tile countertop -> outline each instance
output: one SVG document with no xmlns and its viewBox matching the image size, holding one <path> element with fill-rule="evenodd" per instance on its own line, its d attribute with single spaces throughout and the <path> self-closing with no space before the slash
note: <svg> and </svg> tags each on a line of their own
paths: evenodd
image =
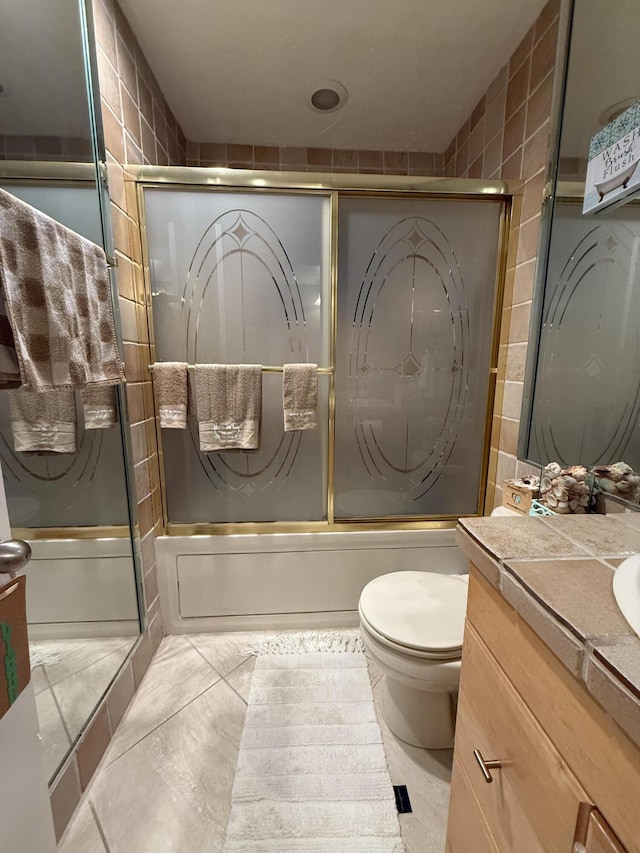
<svg viewBox="0 0 640 853">
<path fill-rule="evenodd" d="M 548 517 L 489 517 L 460 519 L 456 538 L 463 552 L 484 576 L 519 613 L 551 650 L 583 684 L 635 743 L 640 747 L 640 641 L 620 612 L 613 595 L 612 582 L 614 571 L 626 557 L 640 552 L 640 513 L 631 512 L 612 515 L 572 515 Z"/>
</svg>

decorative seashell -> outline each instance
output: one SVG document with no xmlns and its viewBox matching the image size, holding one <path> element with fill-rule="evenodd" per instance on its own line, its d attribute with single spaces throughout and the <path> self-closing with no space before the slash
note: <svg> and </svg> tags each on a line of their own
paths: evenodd
<svg viewBox="0 0 640 853">
<path fill-rule="evenodd" d="M 579 505 L 579 501 L 577 499 L 573 499 L 569 501 L 569 507 L 571 511 L 571 512 L 575 512 Z"/>
<path fill-rule="evenodd" d="M 629 482 L 629 481 L 625 479 L 621 479 L 621 480 L 617 482 L 617 488 L 619 492 L 625 493 L 629 491 L 633 488 L 633 484 Z"/>
<path fill-rule="evenodd" d="M 545 499 L 548 506 L 552 507 L 552 508 L 557 506 L 558 502 L 557 498 L 554 496 L 553 492 L 549 492 L 548 494 L 547 492 Z"/>
<path fill-rule="evenodd" d="M 623 476 L 625 474 L 630 473 L 634 470 L 630 466 L 622 461 L 616 463 L 611 466 L 611 470 L 617 475 Z"/>
<path fill-rule="evenodd" d="M 565 468 L 563 473 L 573 477 L 580 482 L 584 480 L 587 474 L 587 467 L 580 465 L 575 465 L 570 467 L 566 469 Z"/>
<path fill-rule="evenodd" d="M 551 477 L 551 478 L 555 477 L 560 474 L 562 470 L 559 464 L 555 462 L 552 462 L 547 465 L 544 473 Z"/>
<path fill-rule="evenodd" d="M 553 487 L 552 492 L 554 496 L 560 500 L 566 499 L 568 493 L 566 488 L 565 488 L 559 483 Z"/>
<path fill-rule="evenodd" d="M 570 490 L 573 486 L 577 485 L 577 480 L 573 477 L 569 475 L 563 474 L 558 478 L 559 482 L 562 486 L 568 490 Z"/>
<path fill-rule="evenodd" d="M 584 507 L 588 506 L 589 502 L 589 496 L 590 495 L 586 494 L 579 497 L 579 506 Z"/>
</svg>

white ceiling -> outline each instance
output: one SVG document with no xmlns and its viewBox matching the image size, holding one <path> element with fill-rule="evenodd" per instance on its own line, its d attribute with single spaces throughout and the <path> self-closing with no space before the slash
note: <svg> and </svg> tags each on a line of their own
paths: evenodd
<svg viewBox="0 0 640 853">
<path fill-rule="evenodd" d="M 165 95 L 187 137 L 191 140 L 313 147 L 442 151 L 539 14 L 546 0 L 300 0 L 121 0 L 122 6 Z M 315 80 L 337 79 L 350 93 L 345 107 L 333 113 L 318 114 L 306 105 Z"/>
<path fill-rule="evenodd" d="M 580 0 L 573 25 L 565 111 L 563 121 L 561 156 L 587 158 L 590 140 L 604 125 L 599 120 L 602 113 L 623 100 L 631 99 L 640 100 L 640 51 L 638 47 L 638 34 L 640 30 L 640 3 L 636 0 L 607 0 L 607 14 L 603 14 L 602 0 Z"/>
</svg>

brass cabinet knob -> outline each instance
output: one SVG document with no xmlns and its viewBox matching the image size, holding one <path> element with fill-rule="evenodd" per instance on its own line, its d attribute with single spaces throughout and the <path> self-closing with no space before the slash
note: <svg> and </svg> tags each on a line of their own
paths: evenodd
<svg viewBox="0 0 640 853">
<path fill-rule="evenodd" d="M 485 760 L 478 749 L 474 749 L 473 752 L 474 757 L 479 765 L 485 780 L 488 784 L 494 780 L 490 770 L 500 768 L 502 765 L 502 761 L 498 760 Z"/>
</svg>

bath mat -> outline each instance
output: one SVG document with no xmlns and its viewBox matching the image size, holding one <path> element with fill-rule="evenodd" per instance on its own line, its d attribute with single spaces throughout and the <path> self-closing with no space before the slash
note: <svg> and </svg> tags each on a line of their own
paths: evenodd
<svg viewBox="0 0 640 853">
<path fill-rule="evenodd" d="M 30 644 L 30 664 L 32 669 L 39 666 L 53 666 L 59 664 L 61 661 L 61 657 L 59 653 L 54 651 L 49 650 L 45 647 L 38 646 L 37 644 Z"/>
<path fill-rule="evenodd" d="M 359 645 L 357 635 L 322 634 L 283 635 L 254 649 L 257 656 L 238 759 L 224 853 L 358 853 L 398 853 L 405 850 L 401 837 L 393 786 L 390 779 L 380 731 L 376 718 L 364 652 L 350 649 Z"/>
</svg>

